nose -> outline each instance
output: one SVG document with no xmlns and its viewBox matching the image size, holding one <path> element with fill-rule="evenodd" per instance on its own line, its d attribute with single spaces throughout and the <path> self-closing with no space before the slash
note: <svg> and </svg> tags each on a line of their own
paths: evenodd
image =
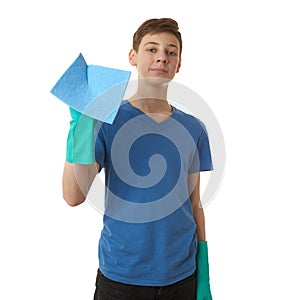
<svg viewBox="0 0 300 300">
<path fill-rule="evenodd" d="M 156 60 L 157 63 L 164 63 L 164 64 L 168 63 L 168 62 L 167 58 L 163 55 L 159 55 Z"/>
</svg>

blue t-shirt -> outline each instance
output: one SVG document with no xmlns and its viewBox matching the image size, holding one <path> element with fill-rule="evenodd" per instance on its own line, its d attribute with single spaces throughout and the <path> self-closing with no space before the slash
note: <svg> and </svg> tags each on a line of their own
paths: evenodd
<svg viewBox="0 0 300 300">
<path fill-rule="evenodd" d="M 161 286 L 171 284 L 185 278 L 193 273 L 196 268 L 196 257 L 197 244 L 196 229 L 187 185 L 189 173 L 212 170 L 212 162 L 208 137 L 204 124 L 196 118 L 174 107 L 171 116 L 161 123 L 157 123 L 151 116 L 134 107 L 127 101 L 123 101 L 120 107 L 113 124 L 99 123 L 95 151 L 96 160 L 104 168 L 106 189 L 105 194 L 105 213 L 103 217 L 103 227 L 99 243 L 99 268 L 104 275 L 113 280 L 129 284 L 152 286 Z"/>
</svg>

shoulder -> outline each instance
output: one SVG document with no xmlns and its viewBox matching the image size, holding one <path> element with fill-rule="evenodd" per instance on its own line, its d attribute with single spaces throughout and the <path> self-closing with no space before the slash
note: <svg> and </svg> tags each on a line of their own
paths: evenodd
<svg viewBox="0 0 300 300">
<path fill-rule="evenodd" d="M 109 135 L 114 134 L 129 120 L 134 117 L 135 112 L 132 106 L 128 104 L 128 100 L 123 100 L 118 108 L 117 112 L 114 119 L 112 123 L 108 123 L 100 121 L 96 122 L 95 130 L 94 132 L 99 134 L 102 135 Z"/>
<path fill-rule="evenodd" d="M 205 125 L 204 124 L 200 119 L 196 117 L 191 113 L 186 112 L 182 110 L 177 107 L 172 105 L 174 114 L 174 117 L 185 126 L 189 129 L 195 130 L 198 131 L 206 131 Z"/>
</svg>

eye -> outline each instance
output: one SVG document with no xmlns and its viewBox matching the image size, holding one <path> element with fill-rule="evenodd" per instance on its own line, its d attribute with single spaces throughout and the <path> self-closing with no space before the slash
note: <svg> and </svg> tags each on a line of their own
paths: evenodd
<svg viewBox="0 0 300 300">
<path fill-rule="evenodd" d="M 153 53 L 155 53 L 156 49 L 155 51 L 155 48 L 147 48 L 146 51 Z"/>
<path fill-rule="evenodd" d="M 178 54 L 176 52 L 172 51 L 168 51 L 168 55 L 172 56 L 176 56 Z"/>
</svg>

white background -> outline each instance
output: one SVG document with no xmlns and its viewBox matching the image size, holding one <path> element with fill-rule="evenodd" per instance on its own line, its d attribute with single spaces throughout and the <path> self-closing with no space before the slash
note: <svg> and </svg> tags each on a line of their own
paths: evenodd
<svg viewBox="0 0 300 300">
<path fill-rule="evenodd" d="M 61 197 L 61 177 L 65 154 L 65 143 L 69 125 L 69 113 L 67 107 L 48 92 L 81 51 L 89 64 L 96 64 L 134 71 L 127 60 L 132 34 L 144 20 L 154 17 L 172 17 L 178 20 L 183 37 L 183 59 L 181 71 L 175 79 L 196 91 L 210 106 L 220 123 L 226 143 L 226 170 L 222 185 L 214 200 L 206 209 L 207 235 L 209 249 L 211 286 L 215 300 L 280 299 L 300 299 L 299 282 L 299 194 L 299 111 L 300 47 L 299 43 L 300 11 L 296 0 L 276 1 L 259 0 L 245 1 L 147 1 L 37 1 L 2 1 L 0 7 L 1 53 L 0 60 L 1 82 L 1 189 L 0 228 L 1 232 L 0 281 L 0 299 L 92 299 L 97 266 L 97 251 L 99 232 L 101 228 L 101 215 L 87 203 L 75 208 L 68 207 Z"/>
</svg>

